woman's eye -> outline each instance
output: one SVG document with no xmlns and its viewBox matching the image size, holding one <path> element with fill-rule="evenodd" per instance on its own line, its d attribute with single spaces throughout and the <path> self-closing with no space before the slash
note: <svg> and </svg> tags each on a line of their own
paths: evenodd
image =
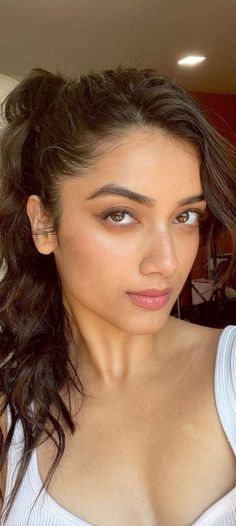
<svg viewBox="0 0 236 526">
<path fill-rule="evenodd" d="M 176 221 L 178 224 L 183 223 L 181 224 L 193 225 L 197 225 L 199 222 L 199 220 L 201 213 L 200 211 L 185 211 L 176 217 Z"/>
<path fill-rule="evenodd" d="M 127 226 L 133 222 L 133 218 L 131 214 L 126 210 L 113 210 L 106 214 L 103 218 L 104 219 L 113 224 L 119 224 L 123 226 Z"/>
<path fill-rule="evenodd" d="M 136 222 L 134 216 L 128 210 L 124 209 L 116 209 L 108 211 L 102 215 L 102 219 L 111 224 L 123 227 L 127 227 L 132 224 Z M 192 226 L 197 226 L 199 223 L 199 219 L 202 212 L 200 211 L 188 210 L 178 215 L 175 220 L 175 223 L 180 224 L 184 224 Z"/>
</svg>

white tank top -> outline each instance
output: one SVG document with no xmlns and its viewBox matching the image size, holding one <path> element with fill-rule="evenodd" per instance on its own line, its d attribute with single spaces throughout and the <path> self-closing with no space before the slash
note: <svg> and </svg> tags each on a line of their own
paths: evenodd
<svg viewBox="0 0 236 526">
<path fill-rule="evenodd" d="M 34 450 L 26 473 L 8 518 L 3 526 L 95 526 L 72 514 L 57 503 L 44 489 L 35 504 L 34 503 L 42 484 L 39 474 L 36 451 Z M 223 428 L 235 455 L 236 455 L 236 326 L 228 326 L 222 332 L 219 340 L 216 359 L 214 381 L 216 406 Z M 205 511 L 200 518 L 191 525 L 193 526 L 236 526 L 236 487 Z M 9 453 L 5 500 L 11 491 L 14 481 L 14 473 L 17 468 L 17 464 L 21 456 L 22 441 L 23 435 L 21 425 L 18 421 Z"/>
</svg>

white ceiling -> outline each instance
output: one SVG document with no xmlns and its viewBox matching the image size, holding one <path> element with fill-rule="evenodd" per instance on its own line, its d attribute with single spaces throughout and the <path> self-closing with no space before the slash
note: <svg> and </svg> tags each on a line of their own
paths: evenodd
<svg viewBox="0 0 236 526">
<path fill-rule="evenodd" d="M 58 70 L 73 76 L 93 70 L 100 70 L 114 67 L 118 65 L 138 67 L 154 67 L 161 74 L 175 78 L 186 87 L 193 90 L 236 94 L 236 0 L 9 0 L 0 0 L 0 73 L 19 79 L 33 67 L 41 67 L 54 71 Z M 176 64 L 177 60 L 188 53 L 204 54 L 208 59 L 200 65 L 190 69 L 182 68 Z"/>
</svg>

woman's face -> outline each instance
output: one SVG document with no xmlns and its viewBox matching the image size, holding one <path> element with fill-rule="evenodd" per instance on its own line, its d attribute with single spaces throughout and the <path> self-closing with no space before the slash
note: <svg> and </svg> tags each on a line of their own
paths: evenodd
<svg viewBox="0 0 236 526">
<path fill-rule="evenodd" d="M 200 162 L 194 147 L 184 141 L 169 136 L 157 130 L 145 129 L 131 132 L 121 139 L 114 139 L 104 144 L 104 152 L 86 172 L 84 176 L 65 182 L 61 192 L 62 213 L 58 233 L 58 244 L 54 252 L 56 263 L 61 278 L 64 300 L 79 321 L 81 317 L 92 317 L 94 322 L 108 324 L 130 334 L 144 334 L 158 331 L 165 323 L 190 271 L 197 252 L 199 240 L 199 214 L 204 211 L 206 204 L 203 199 L 200 178 Z M 154 288 L 160 291 L 171 289 L 165 298 L 157 301 L 157 306 L 145 308 L 143 304 L 135 304 L 127 293 Z"/>
</svg>

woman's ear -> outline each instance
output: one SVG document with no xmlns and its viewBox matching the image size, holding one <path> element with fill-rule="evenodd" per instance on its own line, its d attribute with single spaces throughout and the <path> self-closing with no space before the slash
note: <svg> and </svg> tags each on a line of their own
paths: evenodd
<svg viewBox="0 0 236 526">
<path fill-rule="evenodd" d="M 38 251 L 42 254 L 47 255 L 51 253 L 56 249 L 58 245 L 58 241 L 56 233 L 52 229 L 52 220 L 48 213 L 45 210 L 43 206 L 40 198 L 36 195 L 31 195 L 28 199 L 26 207 L 28 217 L 30 221 L 33 240 Z"/>
</svg>

